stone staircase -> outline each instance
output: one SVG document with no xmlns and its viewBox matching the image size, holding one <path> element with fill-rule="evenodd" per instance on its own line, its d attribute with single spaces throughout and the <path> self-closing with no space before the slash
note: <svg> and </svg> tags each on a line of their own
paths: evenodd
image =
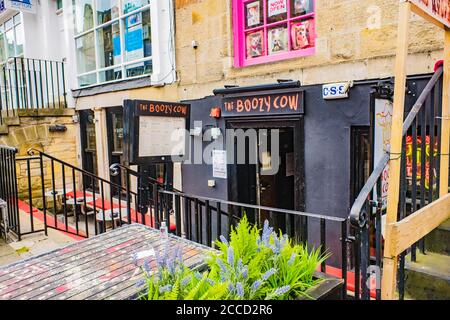
<svg viewBox="0 0 450 320">
<path fill-rule="evenodd" d="M 4 116 L 2 116 L 2 120 L 0 123 L 0 135 L 8 135 L 9 131 L 10 131 L 10 127 L 15 126 L 20 126 L 20 117 L 16 116 L 11 115 L 13 114 L 7 115 L 6 112 L 1 112 L 4 113 Z"/>
<path fill-rule="evenodd" d="M 405 269 L 405 275 L 406 279 L 405 288 L 405 293 L 406 299 L 427 300 L 450 300 L 450 219 L 427 236 L 425 240 L 426 250 L 426 254 L 421 254 L 418 249 L 416 262 L 412 262 L 410 255 L 406 258 Z"/>
</svg>

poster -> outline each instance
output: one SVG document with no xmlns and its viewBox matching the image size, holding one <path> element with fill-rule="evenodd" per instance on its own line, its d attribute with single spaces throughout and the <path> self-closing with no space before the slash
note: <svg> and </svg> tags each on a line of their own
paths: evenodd
<svg viewBox="0 0 450 320">
<path fill-rule="evenodd" d="M 375 100 L 375 116 L 374 149 L 374 164 L 376 165 L 390 148 L 392 119 L 393 113 L 393 104 L 390 100 L 380 99 Z M 387 208 L 388 185 L 389 181 L 389 163 L 384 169 L 382 173 L 382 183 L 381 190 L 382 206 L 383 210 Z M 378 198 L 376 191 L 374 193 L 374 199 Z"/>
<path fill-rule="evenodd" d="M 268 48 L 269 54 L 275 54 L 280 52 L 284 52 L 288 50 L 288 44 L 287 29 L 283 27 L 278 27 L 280 28 L 274 28 L 269 30 L 268 33 Z"/>
<path fill-rule="evenodd" d="M 138 60 L 144 58 L 144 41 L 142 25 L 142 13 L 138 13 L 130 16 L 126 18 L 126 23 L 125 44 L 125 60 L 128 61 Z"/>
<path fill-rule="evenodd" d="M 264 53 L 264 46 L 263 35 L 264 35 L 263 31 L 259 31 L 257 32 L 251 33 L 247 35 L 246 40 L 247 54 L 247 58 L 252 58 L 262 56 Z"/>
<path fill-rule="evenodd" d="M 254 1 L 256 2 L 251 2 L 246 5 L 247 16 L 247 27 L 251 27 L 259 25 L 261 22 L 261 6 L 260 1 Z"/>
<path fill-rule="evenodd" d="M 293 4 L 292 13 L 293 16 L 297 16 L 302 15 L 308 13 L 312 11 L 312 1 L 310 0 L 293 0 Z"/>
<path fill-rule="evenodd" d="M 415 5 L 427 14 L 443 24 L 448 27 L 450 27 L 450 0 L 408 0 Z"/>
<path fill-rule="evenodd" d="M 225 150 L 213 150 L 212 155 L 213 173 L 213 177 L 216 178 L 227 179 L 227 155 Z"/>
<path fill-rule="evenodd" d="M 275 16 L 281 14 L 287 13 L 287 0 L 268 0 L 268 16 L 270 17 Z"/>
<path fill-rule="evenodd" d="M 425 189 L 430 190 L 431 160 L 431 156 L 433 153 L 433 158 L 435 162 L 437 158 L 439 153 L 439 146 L 437 137 L 434 137 L 434 148 L 431 147 L 431 139 L 430 135 L 427 135 L 425 141 L 425 167 L 424 165 L 425 173 Z M 406 138 L 406 164 L 407 176 L 412 182 L 413 176 L 413 165 L 414 161 L 413 157 L 414 143 L 413 136 L 409 135 Z M 422 140 L 422 136 L 417 136 L 416 143 L 416 183 L 419 187 L 421 185 L 422 173 L 422 149 L 423 145 Z M 433 171 L 433 189 L 436 188 L 438 179 L 436 169 L 436 162 Z"/>
<path fill-rule="evenodd" d="M 309 20 L 293 24 L 291 28 L 292 45 L 292 49 L 295 50 L 303 49 L 311 46 L 312 44 L 310 40 L 311 39 L 310 30 L 309 32 L 311 22 Z"/>
</svg>

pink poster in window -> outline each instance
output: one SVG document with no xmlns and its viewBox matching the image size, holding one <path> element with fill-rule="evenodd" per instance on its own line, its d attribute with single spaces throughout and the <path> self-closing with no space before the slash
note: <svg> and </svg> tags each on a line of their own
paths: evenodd
<svg viewBox="0 0 450 320">
<path fill-rule="evenodd" d="M 271 17 L 277 15 L 282 14 L 287 12 L 287 0 L 269 0 L 268 3 L 268 16 Z"/>
<path fill-rule="evenodd" d="M 297 50 L 315 46 L 314 45 L 314 25 L 312 20 L 308 20 L 298 23 L 294 23 L 291 27 L 291 31 L 292 49 Z"/>
</svg>

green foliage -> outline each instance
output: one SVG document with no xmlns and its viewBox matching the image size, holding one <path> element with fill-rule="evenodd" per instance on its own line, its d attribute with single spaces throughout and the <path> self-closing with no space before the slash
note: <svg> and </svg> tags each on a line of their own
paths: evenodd
<svg viewBox="0 0 450 320">
<path fill-rule="evenodd" d="M 302 295 L 306 295 L 306 291 L 313 286 L 317 285 L 319 280 L 314 279 L 314 274 L 320 264 L 327 259 L 329 255 L 322 256 L 320 248 L 310 250 L 306 245 L 294 244 L 288 237 L 281 234 L 277 235 L 266 221 L 261 231 L 255 226 L 251 226 L 247 219 L 244 215 L 237 227 L 232 229 L 229 243 L 223 236 L 215 242 L 219 252 L 211 252 L 207 261 L 209 271 L 202 274 L 191 270 L 184 265 L 181 260 L 172 258 L 166 254 L 164 258 L 157 261 L 157 272 L 153 273 L 148 268 L 143 268 L 148 289 L 143 299 L 154 300 L 255 300 L 294 299 Z"/>
</svg>

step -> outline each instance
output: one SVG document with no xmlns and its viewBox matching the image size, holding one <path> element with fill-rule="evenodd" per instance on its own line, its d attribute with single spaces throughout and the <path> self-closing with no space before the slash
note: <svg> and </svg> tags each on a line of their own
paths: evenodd
<svg viewBox="0 0 450 320">
<path fill-rule="evenodd" d="M 0 135 L 7 135 L 9 132 L 9 126 L 6 124 L 0 124 Z"/>
<path fill-rule="evenodd" d="M 450 256 L 433 253 L 428 253 L 425 255 L 418 253 L 416 262 L 411 262 L 409 256 L 407 257 L 405 265 L 405 294 L 407 298 L 418 300 L 450 300 Z"/>
<path fill-rule="evenodd" d="M 426 250 L 432 252 L 441 254 L 450 255 L 450 220 L 447 221 L 431 233 L 426 237 L 425 242 Z"/>
</svg>

